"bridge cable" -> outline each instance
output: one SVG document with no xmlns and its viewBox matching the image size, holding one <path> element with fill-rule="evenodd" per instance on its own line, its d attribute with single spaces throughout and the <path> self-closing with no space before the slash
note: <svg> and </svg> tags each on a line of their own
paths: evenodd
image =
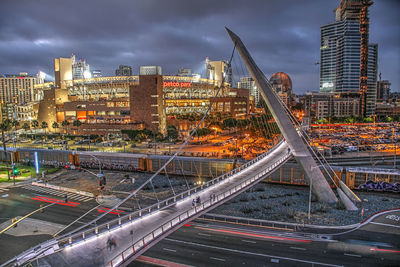
<svg viewBox="0 0 400 267">
<path fill-rule="evenodd" d="M 60 237 L 61 238 L 70 235 L 79 231 L 92 224 L 102 218 L 108 214 L 113 210 L 117 208 L 122 204 L 126 202 L 127 200 L 133 196 L 155 177 L 155 176 L 159 174 L 163 168 L 169 164 L 173 159 L 177 157 L 178 154 L 182 149 L 188 142 L 198 129 L 201 124 L 204 120 L 207 115 L 210 111 L 220 91 L 223 87 L 225 82 L 225 76 L 223 76 L 221 83 L 217 91 L 215 96 L 209 106 L 207 110 L 202 117 L 202 118 L 197 124 L 195 128 L 184 142 L 174 154 L 174 155 L 170 157 L 162 167 L 158 169 L 156 173 L 155 173 L 144 183 L 126 197 L 120 201 L 107 211 L 96 218 L 85 224 Z M 236 46 L 235 42 L 228 65 L 230 67 L 232 60 Z"/>
</svg>

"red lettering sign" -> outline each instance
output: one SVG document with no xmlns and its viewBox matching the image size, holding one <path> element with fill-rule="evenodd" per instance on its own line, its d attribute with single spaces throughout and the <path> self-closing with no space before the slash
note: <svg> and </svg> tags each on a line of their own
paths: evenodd
<svg viewBox="0 0 400 267">
<path fill-rule="evenodd" d="M 175 82 L 171 81 L 169 82 L 163 82 L 163 87 L 191 87 L 191 83 L 189 82 Z"/>
</svg>

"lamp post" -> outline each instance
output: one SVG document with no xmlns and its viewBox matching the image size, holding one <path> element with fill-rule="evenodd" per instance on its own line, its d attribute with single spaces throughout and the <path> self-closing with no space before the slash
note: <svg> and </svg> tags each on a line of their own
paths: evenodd
<svg viewBox="0 0 400 267">
<path fill-rule="evenodd" d="M 392 132 L 392 140 L 394 147 L 394 157 L 393 168 L 396 169 L 396 159 L 397 155 L 395 154 L 397 154 L 396 147 L 397 140 L 395 134 L 395 127 L 393 127 Z"/>
<path fill-rule="evenodd" d="M 311 214 L 311 204 L 312 188 L 312 178 L 310 178 L 310 183 L 309 194 L 309 198 L 308 213 L 308 219 L 310 222 Z"/>
</svg>

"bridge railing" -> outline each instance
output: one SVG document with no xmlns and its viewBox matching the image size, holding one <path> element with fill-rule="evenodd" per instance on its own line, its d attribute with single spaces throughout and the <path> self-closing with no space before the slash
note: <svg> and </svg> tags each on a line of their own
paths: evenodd
<svg viewBox="0 0 400 267">
<path fill-rule="evenodd" d="M 59 237 L 59 243 L 60 247 L 67 244 L 72 244 L 73 241 L 83 240 L 88 237 L 92 234 L 96 234 L 100 233 L 104 230 L 110 230 L 115 226 L 119 226 L 124 223 L 132 221 L 132 219 L 139 217 L 145 216 L 157 211 L 168 207 L 174 205 L 181 200 L 195 193 L 201 192 L 203 190 L 221 181 L 226 179 L 239 172 L 262 159 L 271 153 L 273 149 L 266 152 L 238 167 L 224 174 L 210 180 L 203 184 L 187 190 L 176 195 L 149 206 L 136 211 L 90 229 L 71 235 L 66 235 Z M 277 147 L 284 141 L 282 140 L 275 146 Z"/>
<path fill-rule="evenodd" d="M 98 236 L 104 233 L 112 231 L 140 217 L 148 216 L 162 209 L 175 205 L 186 197 L 200 192 L 219 183 L 221 181 L 231 177 L 235 174 L 252 165 L 269 155 L 271 153 L 284 142 L 282 138 L 276 145 L 276 146 L 242 165 L 224 174 L 210 180 L 204 184 L 195 187 L 187 190 L 176 195 L 149 206 L 117 218 L 89 229 L 85 229 L 77 233 L 71 234 L 66 234 L 57 238 L 48 247 L 36 246 L 19 255 L 29 255 L 33 251 L 45 251 L 48 249 L 54 248 L 54 242 L 58 245 L 59 250 L 63 248 L 68 247 Z M 237 189 L 238 190 L 264 175 L 279 164 L 291 156 L 288 154 L 277 163 L 257 175 L 257 178 L 253 177 L 248 183 Z M 182 215 L 178 215 L 174 220 Z"/>
<path fill-rule="evenodd" d="M 155 239 L 162 235 L 169 230 L 174 227 L 186 221 L 199 212 L 228 197 L 245 187 L 256 181 L 278 167 L 288 159 L 292 155 L 287 154 L 262 172 L 256 175 L 250 179 L 244 181 L 238 185 L 231 186 L 227 188 L 225 192 L 216 195 L 215 199 L 208 199 L 202 203 L 180 214 L 162 225 L 150 233 L 144 235 L 141 239 L 124 250 L 121 254 L 117 256 L 110 262 L 108 266 L 114 267 L 120 264 L 130 257 L 137 253 L 141 250 L 148 244 Z"/>
</svg>

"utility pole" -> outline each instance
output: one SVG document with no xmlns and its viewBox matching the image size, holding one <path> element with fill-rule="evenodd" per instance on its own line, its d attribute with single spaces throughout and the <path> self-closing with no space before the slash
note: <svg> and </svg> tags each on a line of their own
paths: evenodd
<svg viewBox="0 0 400 267">
<path fill-rule="evenodd" d="M 395 127 L 393 127 L 392 130 L 392 140 L 394 147 L 394 157 L 393 168 L 396 169 L 396 161 L 397 153 L 396 149 L 397 141 L 395 134 Z"/>
<path fill-rule="evenodd" d="M 311 206 L 312 190 L 312 180 L 314 179 L 310 179 L 310 184 L 309 193 L 308 214 L 308 219 L 310 222 L 311 214 Z"/>
</svg>

